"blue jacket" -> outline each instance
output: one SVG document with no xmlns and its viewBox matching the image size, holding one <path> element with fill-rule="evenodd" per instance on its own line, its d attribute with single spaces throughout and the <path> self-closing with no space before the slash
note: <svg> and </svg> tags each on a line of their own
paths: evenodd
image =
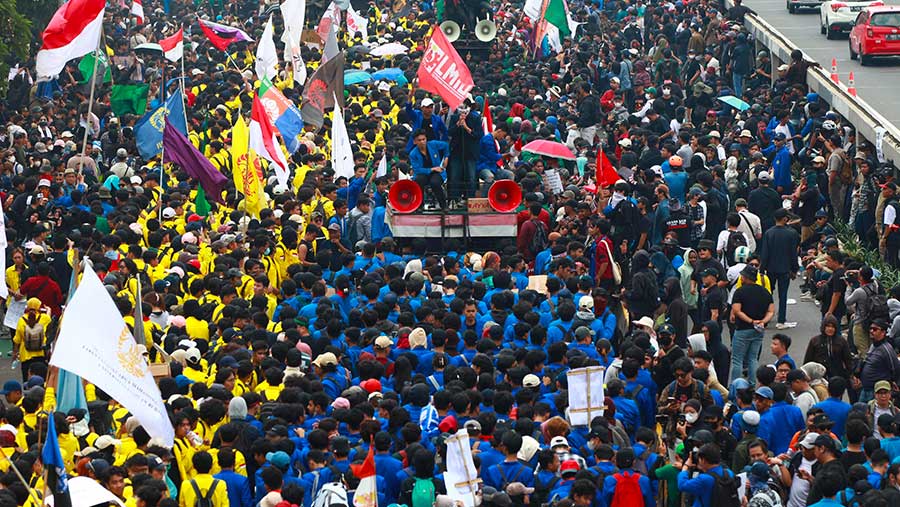
<svg viewBox="0 0 900 507">
<path fill-rule="evenodd" d="M 605 476 L 602 495 L 606 505 L 611 505 L 618 483 L 618 481 L 614 474 Z M 644 501 L 644 507 L 653 507 L 655 504 L 654 496 L 650 484 L 650 480 L 645 476 L 640 475 L 638 481 Z M 629 469 L 619 471 L 624 476 L 626 476 L 637 473 Z M 679 481 L 680 484 L 680 476 Z"/>
<path fill-rule="evenodd" d="M 501 491 L 504 485 L 513 482 L 521 482 L 527 487 L 532 487 L 534 482 L 534 473 L 532 469 L 517 461 L 511 462 L 504 461 L 489 468 L 482 472 L 485 485 L 493 487 Z"/>
<path fill-rule="evenodd" d="M 392 232 L 389 227 L 385 222 L 385 214 L 386 210 L 384 206 L 379 206 L 374 208 L 371 220 L 371 238 L 373 242 L 380 243 L 385 237 L 392 237 Z"/>
<path fill-rule="evenodd" d="M 431 172 L 431 168 L 438 166 L 442 163 L 443 159 L 449 157 L 449 143 L 442 141 L 427 141 L 427 148 L 430 160 L 426 160 L 420 150 L 414 146 L 409 152 L 410 160 L 410 164 L 413 170 L 414 176 L 427 175 Z M 444 179 L 446 179 L 446 171 L 441 173 Z"/>
<path fill-rule="evenodd" d="M 486 134 L 480 139 L 479 152 L 479 157 L 477 161 L 476 167 L 478 171 L 487 169 L 496 174 L 498 167 L 496 163 L 503 157 L 499 152 L 494 138 L 492 134 Z"/>
<path fill-rule="evenodd" d="M 821 408 L 828 416 L 830 420 L 834 422 L 832 432 L 839 438 L 843 438 L 845 426 L 848 414 L 851 408 L 850 404 L 836 398 L 830 397 L 813 406 L 815 408 Z"/>
<path fill-rule="evenodd" d="M 783 187 L 785 192 L 790 192 L 792 188 L 791 166 L 792 158 L 788 147 L 785 145 L 775 153 L 772 164 L 774 174 L 773 179 L 775 187 Z"/>
<path fill-rule="evenodd" d="M 694 498 L 693 507 L 712 507 L 711 502 L 711 498 L 713 487 L 715 483 L 715 478 L 709 474 L 714 473 L 719 475 L 726 474 L 731 477 L 735 476 L 732 471 L 723 469 L 721 466 L 716 466 L 705 473 L 701 473 L 695 478 L 690 478 L 690 472 L 684 470 L 680 471 L 677 478 L 678 490 L 682 493 L 692 494 Z"/>
<path fill-rule="evenodd" d="M 407 103 L 406 108 L 406 112 L 409 117 L 412 128 L 410 137 L 407 144 L 407 150 L 411 150 L 414 146 L 412 134 L 421 129 L 424 121 L 423 113 L 418 109 L 414 109 L 411 103 Z M 431 120 L 432 128 L 436 136 L 438 141 L 449 141 L 449 135 L 448 130 L 442 118 L 438 115 L 432 113 Z"/>
<path fill-rule="evenodd" d="M 229 502 L 229 506 L 240 507 L 253 507 L 253 498 L 250 488 L 250 484 L 248 478 L 237 473 L 231 470 L 227 470 L 216 474 L 214 478 L 221 480 L 226 484 Z"/>
<path fill-rule="evenodd" d="M 793 434 L 805 427 L 805 421 L 800 409 L 784 402 L 776 402 L 769 410 L 762 414 L 757 433 L 758 437 L 769 443 L 769 449 L 777 455 L 787 451 Z"/>
</svg>

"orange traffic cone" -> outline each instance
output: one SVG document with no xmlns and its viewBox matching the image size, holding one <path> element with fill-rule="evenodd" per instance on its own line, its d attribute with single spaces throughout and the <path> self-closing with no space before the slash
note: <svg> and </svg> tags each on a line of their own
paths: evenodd
<svg viewBox="0 0 900 507">
<path fill-rule="evenodd" d="M 853 74 L 852 70 L 849 74 L 849 82 L 848 87 L 847 89 L 849 94 L 855 97 L 857 96 L 857 92 L 855 86 L 854 72 Z"/>
<path fill-rule="evenodd" d="M 837 67 L 836 58 L 832 58 L 831 69 L 831 73 L 830 78 L 836 85 L 839 81 L 839 77 L 837 71 Z"/>
</svg>

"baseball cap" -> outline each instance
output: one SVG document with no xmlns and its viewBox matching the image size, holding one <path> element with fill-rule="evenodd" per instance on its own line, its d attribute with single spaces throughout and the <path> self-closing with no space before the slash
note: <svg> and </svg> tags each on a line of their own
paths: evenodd
<svg viewBox="0 0 900 507">
<path fill-rule="evenodd" d="M 814 447 L 817 440 L 820 436 L 819 434 L 814 432 L 809 432 L 799 443 L 799 445 L 807 449 L 810 449 Z"/>
<path fill-rule="evenodd" d="M 744 427 L 755 427 L 759 425 L 761 419 L 760 415 L 757 411 L 753 410 L 748 410 L 744 412 L 743 411 L 741 421 Z"/>
<path fill-rule="evenodd" d="M 754 395 L 759 397 L 771 400 L 774 398 L 774 394 L 771 388 L 767 386 L 762 386 L 755 391 Z"/>
<path fill-rule="evenodd" d="M 632 145 L 632 141 L 628 138 L 624 138 L 620 140 L 619 139 L 618 144 L 621 146 L 626 148 L 630 148 Z"/>
<path fill-rule="evenodd" d="M 426 107 L 433 106 L 435 102 L 429 97 L 425 97 L 421 102 L 420 106 L 422 107 Z"/>
<path fill-rule="evenodd" d="M 561 436 L 557 436 L 552 438 L 550 444 L 550 448 L 553 449 L 559 446 L 569 447 L 568 441 L 565 437 Z"/>
<path fill-rule="evenodd" d="M 114 446 L 118 447 L 121 443 L 121 441 L 112 437 L 108 435 L 102 435 L 94 441 L 93 445 L 96 449 L 101 450 L 108 448 L 110 446 Z"/>
<path fill-rule="evenodd" d="M 744 129 L 740 132 L 739 137 L 752 137 L 752 133 L 748 129 Z"/>
<path fill-rule="evenodd" d="M 575 331 L 575 335 L 576 339 L 581 340 L 593 335 L 596 333 L 588 327 L 584 326 L 579 326 Z"/>
<path fill-rule="evenodd" d="M 564 476 L 570 474 L 576 474 L 580 469 L 579 463 L 575 460 L 564 460 L 560 466 L 560 474 Z"/>
<path fill-rule="evenodd" d="M 817 439 L 815 440 L 814 445 L 818 447 L 823 447 L 835 454 L 841 454 L 834 439 L 827 435 L 819 435 Z"/>
<path fill-rule="evenodd" d="M 762 171 L 758 174 L 757 178 L 761 181 L 770 181 L 770 176 L 768 172 L 769 171 Z"/>
<path fill-rule="evenodd" d="M 290 462 L 290 458 L 286 452 L 282 451 L 278 451 L 274 452 L 270 452 L 265 455 L 267 461 L 277 468 L 282 469 L 286 469 Z"/>
<path fill-rule="evenodd" d="M 22 391 L 22 384 L 15 380 L 8 380 L 3 384 L 3 388 L 0 394 L 5 395 L 11 393 L 11 392 Z"/>
<path fill-rule="evenodd" d="M 824 164 L 825 162 L 825 158 L 822 156 L 820 155 L 813 158 L 812 163 L 820 163 Z"/>
<path fill-rule="evenodd" d="M 876 382 L 874 386 L 874 392 L 878 392 L 884 390 L 890 391 L 892 390 L 890 382 L 885 380 L 881 380 L 881 381 Z M 4 387 L 4 391 L 6 389 L 5 385 Z"/>
<path fill-rule="evenodd" d="M 394 345 L 392 340 L 388 337 L 383 335 L 376 338 L 375 343 L 375 347 L 381 349 L 392 347 Z"/>
<path fill-rule="evenodd" d="M 322 367 L 330 365 L 337 365 L 337 358 L 332 352 L 327 352 L 320 355 L 312 362 L 315 366 Z"/>
<path fill-rule="evenodd" d="M 522 383 L 523 387 L 530 388 L 535 388 L 540 386 L 540 380 L 538 376 L 533 374 L 527 374 L 523 379 Z"/>
</svg>

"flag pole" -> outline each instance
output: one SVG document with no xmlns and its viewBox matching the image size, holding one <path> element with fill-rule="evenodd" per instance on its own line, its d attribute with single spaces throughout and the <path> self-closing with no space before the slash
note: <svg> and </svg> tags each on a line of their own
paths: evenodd
<svg viewBox="0 0 900 507">
<path fill-rule="evenodd" d="M 83 172 L 84 162 L 84 158 L 86 155 L 87 144 L 89 132 L 90 122 L 95 95 L 95 91 L 97 68 L 97 64 L 99 56 L 100 45 L 103 40 L 103 31 L 101 26 L 101 35 L 96 48 L 95 49 L 94 59 L 92 69 L 92 73 L 89 86 L 90 86 L 89 99 L 87 112 L 86 123 L 81 152 L 81 157 L 79 161 L 78 171 L 79 177 Z"/>
<path fill-rule="evenodd" d="M 36 502 L 35 505 L 43 505 L 43 502 L 35 490 L 30 486 L 28 481 L 24 477 L 14 462 L 9 458 L 1 446 L 0 448 L 0 456 L 7 461 L 10 465 L 15 474 L 18 478 L 28 490 L 29 494 L 32 498 Z"/>
</svg>

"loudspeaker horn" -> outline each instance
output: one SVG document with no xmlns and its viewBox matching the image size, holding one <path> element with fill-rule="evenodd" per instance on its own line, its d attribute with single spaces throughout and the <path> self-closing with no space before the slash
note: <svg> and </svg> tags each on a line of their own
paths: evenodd
<svg viewBox="0 0 900 507">
<path fill-rule="evenodd" d="M 488 192 L 488 198 L 490 206 L 497 212 L 504 213 L 513 211 L 518 207 L 522 200 L 522 191 L 518 184 L 512 180 L 500 180 L 493 183 Z"/>
<path fill-rule="evenodd" d="M 452 20 L 447 20 L 440 24 L 440 28 L 444 33 L 447 38 L 451 43 L 455 41 L 460 37 L 461 31 L 459 24 Z"/>
<path fill-rule="evenodd" d="M 421 189 L 418 184 L 411 180 L 399 180 L 391 186 L 388 197 L 389 202 L 397 213 L 410 213 L 415 211 L 422 205 L 424 197 Z"/>
<path fill-rule="evenodd" d="M 483 42 L 490 42 L 497 36 L 497 25 L 490 19 L 480 20 L 476 25 L 475 30 L 476 37 Z"/>
</svg>

